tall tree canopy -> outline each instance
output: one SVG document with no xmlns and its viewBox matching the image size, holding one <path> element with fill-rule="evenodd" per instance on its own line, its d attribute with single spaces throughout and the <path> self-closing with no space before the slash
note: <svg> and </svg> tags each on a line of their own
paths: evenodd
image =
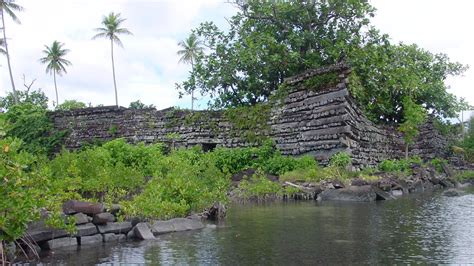
<svg viewBox="0 0 474 266">
<path fill-rule="evenodd" d="M 404 96 L 411 95 L 416 103 L 421 105 L 439 115 L 451 116 L 458 106 L 458 102 L 455 97 L 447 92 L 444 82 L 447 76 L 460 74 L 465 69 L 461 64 L 450 62 L 446 55 L 435 55 L 414 45 L 394 45 L 389 42 L 387 35 L 382 35 L 370 25 L 370 18 L 374 16 L 375 9 L 366 1 L 329 0 L 305 1 L 243 1 L 237 0 L 233 3 L 238 7 L 239 12 L 229 20 L 230 26 L 228 31 L 221 30 L 213 22 L 205 22 L 193 31 L 206 48 L 206 52 L 195 57 L 193 70 L 189 78 L 177 87 L 188 93 L 198 87 L 202 94 L 207 94 L 213 99 L 212 107 L 221 107 L 251 105 L 266 101 L 273 91 L 277 90 L 285 78 L 299 73 L 305 70 L 335 63 L 344 60 L 353 67 L 353 94 L 372 120 L 387 122 L 400 122 L 403 115 L 402 101 Z"/>
<path fill-rule="evenodd" d="M 122 18 L 120 13 L 115 14 L 113 11 L 108 16 L 104 16 L 101 23 L 103 27 L 94 29 L 98 32 L 92 39 L 105 38 L 110 40 L 111 48 L 111 55 L 113 78 L 114 85 L 116 106 L 118 107 L 118 98 L 116 80 L 115 72 L 114 53 L 114 43 L 123 48 L 123 44 L 118 35 L 133 35 L 127 28 L 121 28 L 122 24 L 126 19 Z"/>
<path fill-rule="evenodd" d="M 58 92 L 57 88 L 56 75 L 62 75 L 63 73 L 67 73 L 66 66 L 70 66 L 71 62 L 64 58 L 69 52 L 70 50 L 63 48 L 64 44 L 57 41 L 54 41 L 51 46 L 45 45 L 45 49 L 43 51 L 44 57 L 40 59 L 40 63 L 46 64 L 46 73 L 52 74 L 54 78 L 54 82 L 56 98 L 56 106 L 60 105 L 59 104 Z"/>
</svg>

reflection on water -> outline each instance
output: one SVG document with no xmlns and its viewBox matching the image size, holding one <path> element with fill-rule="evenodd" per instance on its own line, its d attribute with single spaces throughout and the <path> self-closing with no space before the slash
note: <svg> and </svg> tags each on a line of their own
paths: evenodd
<svg viewBox="0 0 474 266">
<path fill-rule="evenodd" d="M 419 262 L 424 263 L 474 263 L 474 194 L 450 198 L 439 195 L 424 194 L 392 201 L 372 203 L 301 202 L 278 203 L 263 205 L 233 206 L 225 223 L 216 228 L 207 228 L 200 231 L 179 233 L 161 236 L 156 240 L 90 248 L 83 248 L 76 252 L 61 252 L 57 251 L 42 258 L 42 262 L 92 264 L 109 263 L 184 264 L 214 264 L 237 265 L 270 264 L 394 264 Z"/>
</svg>

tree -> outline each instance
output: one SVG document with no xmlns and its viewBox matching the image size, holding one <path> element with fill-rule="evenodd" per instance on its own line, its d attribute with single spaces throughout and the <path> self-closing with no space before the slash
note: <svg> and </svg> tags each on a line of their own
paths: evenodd
<svg viewBox="0 0 474 266">
<path fill-rule="evenodd" d="M 133 102 L 131 102 L 129 106 L 130 109 L 137 109 L 135 110 L 142 109 L 148 109 L 155 108 L 155 106 L 153 104 L 147 105 L 143 103 L 139 100 Z"/>
<path fill-rule="evenodd" d="M 298 74 L 307 69 L 316 68 L 343 61 L 352 67 L 350 90 L 368 117 L 374 122 L 399 124 L 403 119 L 402 104 L 404 96 L 412 97 L 413 101 L 438 117 L 453 117 L 462 106 L 457 98 L 448 91 L 445 81 L 448 76 L 460 75 L 467 68 L 459 63 L 451 62 L 445 54 L 433 54 L 415 45 L 392 44 L 387 34 L 382 34 L 370 24 L 370 19 L 374 14 L 374 8 L 366 1 L 345 1 L 341 0 L 323 1 L 247 1 L 233 0 L 240 11 L 229 20 L 231 29 L 222 32 L 213 22 L 205 22 L 193 31 L 207 49 L 204 53 L 196 56 L 193 69 L 188 79 L 176 87 L 182 91 L 189 93 L 197 87 L 203 94 L 208 94 L 212 100 L 212 106 L 217 108 L 255 104 L 266 101 L 280 87 L 285 78 Z"/>
<path fill-rule="evenodd" d="M 116 14 L 112 11 L 108 16 L 104 16 L 102 20 L 102 28 L 98 28 L 94 29 L 98 32 L 92 39 L 103 38 L 109 39 L 111 44 L 111 53 L 112 67 L 115 95 L 116 106 L 118 107 L 118 101 L 116 81 L 115 73 L 114 58 L 114 43 L 122 47 L 124 46 L 118 36 L 118 35 L 122 34 L 129 35 L 133 35 L 128 29 L 124 28 L 120 28 L 121 24 L 127 19 L 120 18 L 120 13 Z"/>
<path fill-rule="evenodd" d="M 13 20 L 14 22 L 19 23 L 20 23 L 20 21 L 17 16 L 16 17 L 15 11 L 21 12 L 24 8 L 17 4 L 16 4 L 14 0 L 0 0 L 0 15 L 2 18 L 2 22 L 3 40 L 5 49 L 5 53 L 7 58 L 7 62 L 9 70 L 10 77 L 12 88 L 14 101 L 17 102 L 16 91 L 11 68 L 10 57 L 7 41 L 6 34 L 5 13 L 9 15 Z"/>
<path fill-rule="evenodd" d="M 4 50 L 5 44 L 5 43 L 4 39 L 0 38 L 0 54 L 6 55 L 7 54 L 5 48 Z"/>
<path fill-rule="evenodd" d="M 240 11 L 229 20 L 230 28 L 228 32 L 221 31 L 213 22 L 205 22 L 192 31 L 202 42 L 208 52 L 196 56 L 193 70 L 188 80 L 178 86 L 188 93 L 198 86 L 202 93 L 207 94 L 214 100 L 213 105 L 219 107 L 250 105 L 266 101 L 273 91 L 277 90 L 285 78 L 299 73 L 304 70 L 337 62 L 341 57 L 348 46 L 357 46 L 360 42 L 360 29 L 368 25 L 368 17 L 372 16 L 373 8 L 365 1 L 258 1 L 234 1 Z"/>
<path fill-rule="evenodd" d="M 16 92 L 17 104 L 18 105 L 26 104 L 30 104 L 46 110 L 48 107 L 48 99 L 46 95 L 40 89 L 36 90 L 35 89 L 31 90 L 34 83 L 37 79 L 33 79 L 31 82 L 27 83 L 25 75 L 23 75 L 24 84 L 25 90 L 20 90 Z M 0 110 L 6 111 L 15 105 L 15 101 L 14 96 L 12 92 L 10 92 L 4 97 L 0 97 Z"/>
<path fill-rule="evenodd" d="M 426 110 L 421 105 L 417 105 L 409 96 L 403 98 L 403 109 L 404 119 L 403 123 L 401 123 L 399 127 L 399 131 L 403 133 L 403 137 L 405 142 L 405 156 L 408 160 L 409 145 L 413 144 L 415 138 L 419 133 L 419 129 L 418 131 L 419 126 L 425 122 L 427 117 Z"/>
<path fill-rule="evenodd" d="M 182 41 L 178 44 L 182 49 L 177 52 L 177 54 L 181 56 L 179 62 L 188 63 L 190 63 L 192 71 L 194 70 L 194 61 L 197 56 L 202 53 L 203 53 L 203 48 L 201 45 L 201 43 L 195 34 L 192 33 L 189 37 Z M 191 110 L 195 109 L 194 108 L 194 99 L 195 101 L 194 94 L 194 88 L 192 88 L 191 91 Z"/>
<path fill-rule="evenodd" d="M 56 79 L 56 74 L 62 76 L 63 73 L 67 73 L 66 66 L 70 66 L 71 62 L 63 58 L 70 50 L 63 48 L 64 44 L 57 41 L 54 41 L 52 45 L 49 47 L 45 45 L 45 50 L 42 50 L 46 57 L 40 58 L 40 63 L 47 64 L 46 69 L 46 73 L 53 74 L 56 98 L 56 106 L 60 105 L 59 104 L 58 93 Z"/>
<path fill-rule="evenodd" d="M 76 100 L 65 100 L 64 102 L 56 107 L 56 110 L 64 111 L 69 110 L 86 108 L 88 106 L 84 103 Z"/>
</svg>

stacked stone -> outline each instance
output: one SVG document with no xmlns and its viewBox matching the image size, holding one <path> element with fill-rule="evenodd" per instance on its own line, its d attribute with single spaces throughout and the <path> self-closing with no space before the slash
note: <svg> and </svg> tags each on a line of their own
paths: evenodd
<svg viewBox="0 0 474 266">
<path fill-rule="evenodd" d="M 67 222 L 71 216 L 75 224 L 75 232 L 71 234 L 62 229 L 55 229 L 45 224 L 44 219 L 29 225 L 25 237 L 31 240 L 44 250 L 71 248 L 75 248 L 81 246 L 101 245 L 103 243 L 116 243 L 128 240 L 147 240 L 154 239 L 156 235 L 175 232 L 200 229 L 206 227 L 201 221 L 201 217 L 177 218 L 165 221 L 141 222 L 137 220 L 119 222 L 117 219 L 117 214 L 120 210 L 120 205 L 114 205 L 108 210 L 105 209 L 103 204 L 70 200 L 63 204 L 63 213 Z"/>
</svg>

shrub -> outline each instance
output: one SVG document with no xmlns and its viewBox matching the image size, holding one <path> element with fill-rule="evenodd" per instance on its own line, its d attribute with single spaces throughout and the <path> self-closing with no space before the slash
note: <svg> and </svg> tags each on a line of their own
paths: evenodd
<svg viewBox="0 0 474 266">
<path fill-rule="evenodd" d="M 435 158 L 431 160 L 431 164 L 435 167 L 436 171 L 440 173 L 443 172 L 443 165 L 447 165 L 448 163 L 448 161 L 444 159 L 439 158 Z"/>
<path fill-rule="evenodd" d="M 331 157 L 329 162 L 329 166 L 336 167 L 341 169 L 345 169 L 346 168 L 351 164 L 352 160 L 349 154 L 345 152 L 338 152 Z"/>
<path fill-rule="evenodd" d="M 258 172 L 251 177 L 247 181 L 247 179 L 242 180 L 239 185 L 239 192 L 240 196 L 246 199 L 255 198 L 261 200 L 271 197 L 282 195 L 284 191 L 280 183 L 271 181 L 265 176 L 263 172 Z"/>
</svg>

